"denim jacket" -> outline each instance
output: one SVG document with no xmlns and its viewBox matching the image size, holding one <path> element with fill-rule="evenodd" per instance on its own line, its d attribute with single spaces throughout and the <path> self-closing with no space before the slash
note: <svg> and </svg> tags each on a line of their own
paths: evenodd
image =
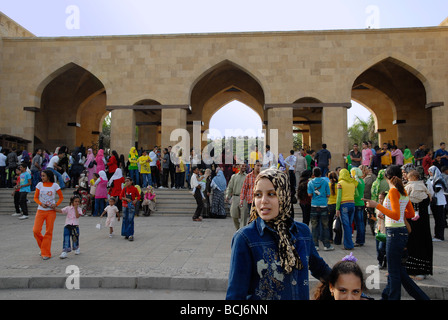
<svg viewBox="0 0 448 320">
<path fill-rule="evenodd" d="M 302 271 L 295 268 L 290 274 L 286 274 L 280 264 L 278 253 L 278 234 L 259 217 L 253 222 L 236 232 L 232 240 L 232 248 L 228 287 L 226 299 L 231 300 L 259 299 L 264 300 L 309 300 L 309 282 L 308 269 L 312 276 L 318 279 L 326 279 L 332 270 L 318 254 L 315 248 L 309 228 L 304 223 L 294 222 L 290 229 L 291 240 L 299 255 L 303 265 Z"/>
</svg>

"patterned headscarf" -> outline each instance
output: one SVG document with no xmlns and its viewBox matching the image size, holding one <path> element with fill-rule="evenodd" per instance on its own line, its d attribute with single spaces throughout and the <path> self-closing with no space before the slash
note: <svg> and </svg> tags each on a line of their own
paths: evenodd
<svg viewBox="0 0 448 320">
<path fill-rule="evenodd" d="M 273 185 L 279 201 L 279 215 L 268 223 L 279 235 L 279 243 L 278 243 L 280 262 L 286 273 L 292 272 L 293 268 L 302 269 L 303 267 L 302 263 L 296 249 L 291 242 L 291 236 L 289 230 L 293 223 L 293 219 L 291 215 L 291 205 L 290 182 L 289 177 L 282 171 L 275 169 L 266 169 L 259 173 L 255 181 L 254 186 L 256 186 L 259 180 L 264 178 L 269 180 Z M 250 216 L 250 222 L 256 220 L 259 215 L 253 201 Z"/>
<path fill-rule="evenodd" d="M 358 181 L 358 183 L 359 183 L 363 175 L 363 173 L 361 169 L 357 167 L 355 167 L 350 170 L 351 175 L 354 179 Z"/>
</svg>

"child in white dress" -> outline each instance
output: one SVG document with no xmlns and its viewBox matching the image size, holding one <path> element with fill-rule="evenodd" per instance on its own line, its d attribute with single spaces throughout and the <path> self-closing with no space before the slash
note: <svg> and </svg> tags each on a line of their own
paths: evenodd
<svg viewBox="0 0 448 320">
<path fill-rule="evenodd" d="M 113 228 L 115 224 L 116 219 L 116 217 L 119 222 L 120 220 L 119 210 L 117 206 L 115 206 L 115 198 L 111 197 L 109 200 L 109 204 L 104 210 L 100 217 L 101 219 L 107 212 L 107 217 L 105 225 L 110 228 L 110 230 L 109 237 L 112 238 L 113 236 Z"/>
</svg>

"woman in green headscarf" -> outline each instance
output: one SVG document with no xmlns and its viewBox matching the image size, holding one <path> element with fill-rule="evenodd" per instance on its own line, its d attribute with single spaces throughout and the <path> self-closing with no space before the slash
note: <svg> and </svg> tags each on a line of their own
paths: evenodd
<svg viewBox="0 0 448 320">
<path fill-rule="evenodd" d="M 129 163 L 128 172 L 129 170 L 129 176 L 133 179 L 134 185 L 139 185 L 139 180 L 138 161 L 139 156 L 135 147 L 131 147 L 128 157 Z"/>
<path fill-rule="evenodd" d="M 385 179 L 384 178 L 385 173 L 385 169 L 381 169 L 378 173 L 377 179 L 373 182 L 371 190 L 371 200 L 378 202 L 379 195 L 383 192 L 388 191 L 389 189 L 389 185 Z"/>
<path fill-rule="evenodd" d="M 405 148 L 403 155 L 404 159 L 403 163 L 404 165 L 410 163 L 414 164 L 414 157 L 410 149 L 409 148 Z"/>
<path fill-rule="evenodd" d="M 355 196 L 354 201 L 355 199 L 355 208 L 354 219 L 357 232 L 356 241 L 355 246 L 363 246 L 365 242 L 365 234 L 364 213 L 364 209 L 365 205 L 363 199 L 364 195 L 365 183 L 363 179 L 363 173 L 361 169 L 357 167 L 355 167 L 350 170 L 351 176 L 358 182 L 356 189 Z"/>
<path fill-rule="evenodd" d="M 350 176 L 350 172 L 346 169 L 342 169 L 339 174 L 339 180 L 337 186 L 336 216 L 341 218 L 343 229 L 343 238 L 344 248 L 349 250 L 353 249 L 354 245 L 352 239 L 352 225 L 354 217 L 355 209 L 355 193 L 357 189 L 358 182 Z M 335 239 L 335 244 L 339 244 L 339 239 Z"/>
</svg>

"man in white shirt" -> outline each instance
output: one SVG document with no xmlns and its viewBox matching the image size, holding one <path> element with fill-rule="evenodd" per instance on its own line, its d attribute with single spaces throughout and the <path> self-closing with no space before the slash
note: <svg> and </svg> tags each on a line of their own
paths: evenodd
<svg viewBox="0 0 448 320">
<path fill-rule="evenodd" d="M 274 155 L 270 150 L 270 145 L 266 145 L 266 152 L 264 158 L 263 156 L 263 161 L 262 170 L 272 167 L 274 164 L 275 166 L 275 159 Z"/>
<path fill-rule="evenodd" d="M 160 179 L 160 173 L 157 166 L 158 154 L 158 148 L 156 145 L 150 153 L 149 152 L 149 156 L 151 159 L 150 166 L 151 170 L 152 180 L 154 184 L 154 187 L 157 188 L 161 186 Z"/>
<path fill-rule="evenodd" d="M 295 192 L 296 186 L 295 167 L 297 159 L 295 155 L 294 154 L 294 150 L 290 150 L 290 154 L 285 160 L 286 165 L 287 163 L 289 173 L 292 193 L 294 196 Z"/>
<path fill-rule="evenodd" d="M 65 156 L 65 153 L 63 151 L 61 154 L 60 152 L 57 156 L 53 156 L 50 160 L 47 166 L 47 169 L 51 170 L 54 173 L 58 180 L 59 185 L 61 189 L 61 190 L 65 189 L 65 184 L 64 180 L 62 176 L 57 170 L 62 168 L 58 166 L 59 161 Z"/>
<path fill-rule="evenodd" d="M 197 180 L 199 172 L 199 168 L 197 167 L 193 167 L 193 174 L 191 178 L 190 184 L 192 189 L 196 192 L 194 192 L 194 197 L 196 201 L 197 205 L 197 207 L 192 219 L 194 220 L 192 221 L 202 221 L 202 217 L 201 217 L 204 206 L 203 202 L 201 186 Z"/>
</svg>

